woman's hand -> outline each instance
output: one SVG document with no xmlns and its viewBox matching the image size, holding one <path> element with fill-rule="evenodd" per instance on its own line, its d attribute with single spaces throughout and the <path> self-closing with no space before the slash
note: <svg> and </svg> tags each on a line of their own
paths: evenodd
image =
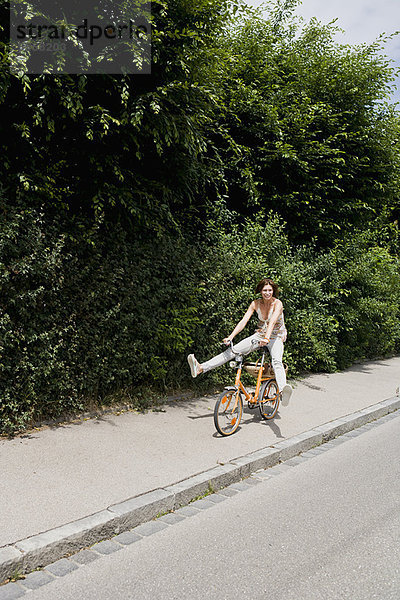
<svg viewBox="0 0 400 600">
<path fill-rule="evenodd" d="M 268 345 L 270 340 L 268 339 L 270 338 L 265 338 L 261 340 L 260 341 L 260 346 L 266 346 Z"/>
<path fill-rule="evenodd" d="M 228 346 L 229 346 L 232 340 L 230 337 L 225 338 L 223 339 L 223 343 Z"/>
</svg>

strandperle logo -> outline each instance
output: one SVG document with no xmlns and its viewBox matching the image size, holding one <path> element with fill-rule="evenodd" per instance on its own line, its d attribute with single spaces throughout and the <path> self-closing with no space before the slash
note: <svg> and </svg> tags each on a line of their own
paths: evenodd
<svg viewBox="0 0 400 600">
<path fill-rule="evenodd" d="M 137 25 L 130 19 L 128 24 L 117 24 L 119 25 L 108 24 L 103 27 L 98 25 L 89 25 L 86 17 L 82 24 L 75 28 L 67 28 L 64 24 L 60 27 L 55 25 L 37 24 L 31 23 L 28 25 L 16 25 L 17 35 L 17 40 L 24 40 L 28 39 L 35 40 L 66 40 L 71 36 L 81 39 L 89 40 L 90 45 L 94 45 L 95 41 L 103 37 L 107 39 L 132 39 L 146 36 L 148 32 L 146 26 L 142 25 Z"/>
<path fill-rule="evenodd" d="M 151 3 L 143 0 L 126 0 L 122 2 L 99 0 L 95 5 L 87 0 L 41 1 L 27 2 L 23 0 L 14 0 L 10 5 L 10 69 L 16 73 L 38 74 L 43 73 L 72 74 L 89 73 L 130 74 L 150 73 L 151 59 Z"/>
</svg>

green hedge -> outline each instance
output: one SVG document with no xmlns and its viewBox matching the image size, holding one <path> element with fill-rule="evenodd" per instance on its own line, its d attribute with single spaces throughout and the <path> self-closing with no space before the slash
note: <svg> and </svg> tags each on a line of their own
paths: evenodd
<svg viewBox="0 0 400 600">
<path fill-rule="evenodd" d="M 186 362 L 186 354 L 193 350 L 202 361 L 220 350 L 219 341 L 230 332 L 253 298 L 255 284 L 262 276 L 272 276 L 279 283 L 289 333 L 285 355 L 292 376 L 304 371 L 330 371 L 350 365 L 354 360 L 391 354 L 400 351 L 400 298 L 399 263 L 368 234 L 359 234 L 321 255 L 310 247 L 291 249 L 282 222 L 272 214 L 264 226 L 262 219 L 225 229 L 214 221 L 202 243 L 173 234 L 152 238 L 143 230 L 135 232 L 118 223 L 103 225 L 88 238 L 59 217 L 45 218 L 41 211 L 7 207 L 3 204 L 0 225 L 0 432 L 11 433 L 23 429 L 36 419 L 54 418 L 101 403 L 110 403 L 121 398 L 134 403 L 142 392 L 145 405 L 148 390 L 221 384 L 231 376 L 224 367 L 192 382 Z"/>
<path fill-rule="evenodd" d="M 120 225 L 104 227 L 91 237 L 91 244 L 79 238 L 57 219 L 51 221 L 36 211 L 11 210 L 0 223 L 0 291 L 1 295 L 0 336 L 0 431 L 9 432 L 23 428 L 33 419 L 59 416 L 119 396 L 129 400 L 131 391 L 143 384 L 165 386 L 167 373 L 171 365 L 170 377 L 180 369 L 185 349 L 191 342 L 196 323 L 196 308 L 191 296 L 195 287 L 191 267 L 191 250 L 180 238 L 165 238 L 151 240 L 144 235 L 133 236 Z"/>
<path fill-rule="evenodd" d="M 224 235 L 215 235 L 204 263 L 205 282 L 202 291 L 202 308 L 201 319 L 210 326 L 198 329 L 194 348 L 201 360 L 220 350 L 219 343 L 233 328 L 255 296 L 254 289 L 258 280 L 267 276 L 274 278 L 280 287 L 288 334 L 285 355 L 292 376 L 305 371 L 331 371 L 349 366 L 357 360 L 395 354 L 400 348 L 400 261 L 391 255 L 385 247 L 380 246 L 371 232 L 357 233 L 345 240 L 338 242 L 332 250 L 320 253 L 311 246 L 291 249 L 284 231 L 284 224 L 276 217 L 271 216 L 265 227 L 262 215 L 258 221 L 247 221 L 243 227 L 233 228 Z M 220 372 L 213 372 L 206 376 L 216 382 L 221 380 Z M 248 334 L 256 323 L 255 319 L 240 336 Z"/>
</svg>

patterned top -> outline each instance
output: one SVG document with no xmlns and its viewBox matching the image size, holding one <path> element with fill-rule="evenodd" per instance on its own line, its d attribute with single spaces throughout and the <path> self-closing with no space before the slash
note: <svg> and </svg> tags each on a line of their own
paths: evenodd
<svg viewBox="0 0 400 600">
<path fill-rule="evenodd" d="M 278 338 L 286 340 L 287 332 L 284 321 L 283 310 L 277 320 L 275 324 L 271 333 L 270 340 Z M 274 306 L 272 305 L 266 320 L 262 318 L 260 307 L 257 306 L 256 310 L 259 320 L 258 327 L 254 332 L 265 336 L 268 326 L 270 320 L 272 315 Z"/>
</svg>

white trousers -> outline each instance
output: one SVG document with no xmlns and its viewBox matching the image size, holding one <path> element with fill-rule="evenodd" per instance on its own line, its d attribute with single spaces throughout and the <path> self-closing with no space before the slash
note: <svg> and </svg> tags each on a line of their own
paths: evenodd
<svg viewBox="0 0 400 600">
<path fill-rule="evenodd" d="M 280 391 L 286 384 L 286 375 L 282 360 L 284 348 L 284 344 L 280 338 L 274 338 L 276 339 L 271 339 L 267 346 L 271 357 L 271 361 L 277 383 Z M 201 364 L 204 373 L 222 365 L 229 361 L 234 359 L 235 357 L 229 346 L 227 349 L 218 355 Z M 238 344 L 234 345 L 234 350 L 239 353 L 246 355 L 262 346 L 255 344 L 263 338 L 258 334 L 256 333 L 240 341 Z"/>
</svg>

